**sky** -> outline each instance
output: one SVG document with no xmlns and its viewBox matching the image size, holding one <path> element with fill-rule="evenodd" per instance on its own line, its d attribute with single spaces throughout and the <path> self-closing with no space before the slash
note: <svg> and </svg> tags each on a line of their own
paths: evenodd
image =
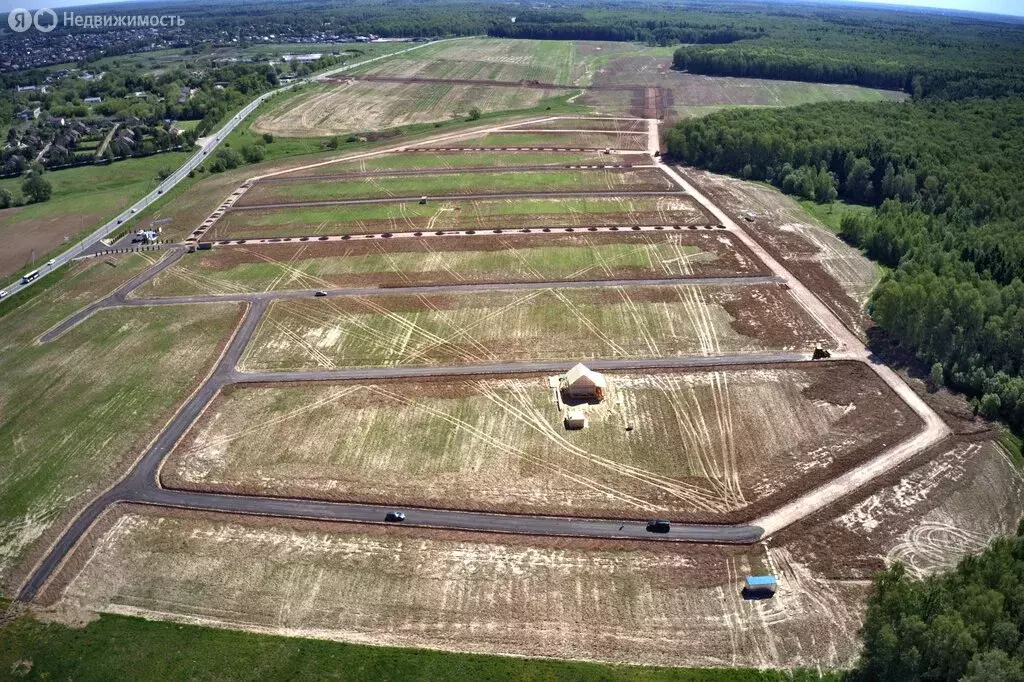
<svg viewBox="0 0 1024 682">
<path fill-rule="evenodd" d="M 870 0 L 871 4 L 916 6 L 943 9 L 951 9 L 1020 16 L 1024 16 L 1024 0 Z M 0 0 L 0 13 L 6 13 L 15 8 L 35 9 L 55 6 L 66 7 L 76 5 L 96 4 L 98 0 Z M 116 2 L 126 2 L 131 0 L 106 0 Z"/>
</svg>

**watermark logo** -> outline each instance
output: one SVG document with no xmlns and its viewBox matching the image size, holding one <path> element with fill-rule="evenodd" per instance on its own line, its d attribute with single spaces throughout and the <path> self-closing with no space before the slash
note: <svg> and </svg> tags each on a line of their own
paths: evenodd
<svg viewBox="0 0 1024 682">
<path fill-rule="evenodd" d="M 27 9 L 19 8 L 11 11 L 8 15 L 8 24 L 12 31 L 22 33 L 33 27 L 40 32 L 47 33 L 55 29 L 59 23 L 66 27 L 94 29 L 99 28 L 139 28 L 162 27 L 167 28 L 184 26 L 184 19 L 176 15 L 83 15 L 65 11 L 61 22 L 55 11 L 47 8 L 39 9 L 34 13 Z"/>
</svg>

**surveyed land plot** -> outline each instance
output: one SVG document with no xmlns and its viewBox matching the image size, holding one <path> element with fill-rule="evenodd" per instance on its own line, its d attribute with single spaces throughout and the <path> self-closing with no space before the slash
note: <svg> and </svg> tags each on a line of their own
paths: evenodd
<svg viewBox="0 0 1024 682">
<path fill-rule="evenodd" d="M 501 147 L 530 148 L 534 147 L 551 148 L 608 149 L 626 151 L 643 151 L 647 149 L 648 137 L 646 133 L 635 133 L 631 132 L 611 133 L 586 131 L 576 132 L 494 132 L 478 137 L 460 139 L 455 142 L 445 141 L 424 145 L 428 147 Z"/>
<path fill-rule="evenodd" d="M 581 73 L 581 66 L 577 61 L 575 43 L 568 41 L 553 41 L 474 38 L 440 43 L 387 60 L 355 68 L 350 72 L 354 75 L 368 75 L 403 78 L 435 78 L 508 82 L 531 81 L 560 85 L 572 85 Z"/>
<path fill-rule="evenodd" d="M 518 282 L 744 276 L 768 274 L 752 254 L 727 232 L 683 231 L 666 233 L 511 235 L 476 239 L 436 238 L 321 243 L 314 246 L 294 243 L 213 249 L 192 254 L 166 269 L 135 293 L 140 297 L 257 292 L 288 289 Z"/>
<path fill-rule="evenodd" d="M 828 582 L 792 560 L 784 549 L 741 548 L 696 551 L 694 547 L 644 543 L 616 549 L 583 547 L 540 538 L 468 535 L 449 536 L 422 530 L 303 524 L 274 527 L 261 520 L 193 517 L 139 510 L 121 517 L 97 537 L 95 550 L 67 589 L 64 604 L 86 609 L 368 643 L 429 647 L 449 650 L 591 659 L 611 662 L 701 666 L 834 667 L 849 665 L 859 649 L 856 634 L 867 583 Z M 744 575 L 769 570 L 780 575 L 780 588 L 775 600 L 744 601 L 739 594 Z"/>
<path fill-rule="evenodd" d="M 641 119 L 605 118 L 581 118 L 562 117 L 552 120 L 548 120 L 540 122 L 530 122 L 511 127 L 508 131 L 514 131 L 518 128 L 533 130 L 587 130 L 646 133 L 648 128 L 648 121 Z"/>
<path fill-rule="evenodd" d="M 566 432 L 563 407 L 544 376 L 502 379 L 403 381 L 358 384 L 234 387 L 222 394 L 182 441 L 162 471 L 164 486 L 212 491 L 509 512 L 645 518 L 654 515 L 712 521 L 800 483 L 802 475 L 824 469 L 897 431 L 911 419 L 868 369 L 859 364 L 833 364 L 799 368 L 685 372 L 608 373 L 609 389 L 602 404 L 587 406 L 588 428 Z"/>
<path fill-rule="evenodd" d="M 691 197 L 677 194 L 661 196 L 615 197 L 573 197 L 466 200 L 445 199 L 421 205 L 417 201 L 359 205 L 287 207 L 227 212 L 207 234 L 211 240 L 256 237 L 289 237 L 339 234 L 492 229 L 511 230 L 525 228 L 652 225 L 706 226 L 717 223 Z"/>
<path fill-rule="evenodd" d="M 704 115 L 723 108 L 739 106 L 791 106 L 826 101 L 898 101 L 906 98 L 905 93 L 841 84 L 828 84 L 778 80 L 705 76 L 672 70 L 672 57 L 634 56 L 623 56 L 610 59 L 593 77 L 593 85 L 606 86 L 650 87 L 660 89 L 669 113 L 676 118 Z M 596 107 L 605 113 L 626 114 L 631 110 L 623 96 L 615 91 L 594 89 L 587 91 L 580 101 Z"/>
<path fill-rule="evenodd" d="M 563 290 L 552 289 L 448 295 L 347 297 L 275 302 L 265 315 L 241 363 L 246 370 L 287 370 L 343 367 L 454 364 L 538 360 L 641 357 L 807 349 L 824 335 L 779 285 L 718 287 L 638 286 Z"/>
<path fill-rule="evenodd" d="M 116 479 L 162 425 L 213 361 L 241 311 L 236 304 L 103 310 L 52 342 L 38 345 L 35 338 L 69 313 L 106 294 L 157 260 L 139 253 L 112 264 L 97 260 L 75 266 L 65 279 L 3 318 L 5 333 L 0 343 L 0 578 L 5 583 L 26 569 L 29 556 L 53 539 L 53 534 L 98 492 Z"/>
<path fill-rule="evenodd" d="M 464 194 L 506 194 L 520 192 L 627 191 L 673 191 L 677 188 L 664 173 L 654 168 L 630 169 L 561 169 L 534 171 L 480 171 L 460 173 L 388 176 L 384 175 L 354 179 L 307 180 L 290 182 L 260 182 L 242 196 L 236 206 L 255 206 L 266 204 L 372 198 L 435 196 L 448 196 Z"/>
<path fill-rule="evenodd" d="M 252 131 L 286 137 L 314 137 L 383 130 L 407 125 L 437 122 L 465 116 L 475 107 L 482 113 L 528 109 L 538 106 L 544 99 L 572 94 L 570 90 L 479 86 L 465 84 L 378 82 L 352 80 L 346 82 L 317 85 L 282 100 L 252 123 Z"/>
<path fill-rule="evenodd" d="M 439 152 L 404 153 L 399 152 L 355 161 L 324 165 L 299 170 L 278 176 L 282 180 L 298 177 L 309 177 L 331 175 L 341 175 L 364 172 L 377 172 L 383 174 L 388 171 L 434 169 L 477 168 L 513 168 L 517 166 L 528 166 L 547 165 L 558 168 L 571 165 L 619 165 L 636 163 L 636 156 L 608 155 L 598 152 L 569 153 L 549 152 Z"/>
</svg>

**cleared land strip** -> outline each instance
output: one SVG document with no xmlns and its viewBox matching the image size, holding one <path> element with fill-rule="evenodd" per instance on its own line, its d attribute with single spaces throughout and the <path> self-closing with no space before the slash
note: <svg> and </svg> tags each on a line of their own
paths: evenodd
<svg viewBox="0 0 1024 682">
<path fill-rule="evenodd" d="M 223 246 L 240 245 L 265 245 L 285 243 L 320 241 L 318 242 L 383 239 L 389 239 L 468 236 L 492 236 L 519 233 L 523 234 L 558 233 L 562 234 L 579 232 L 598 233 L 634 232 L 651 232 L 671 230 L 728 229 L 723 226 L 671 225 L 633 225 L 631 226 L 591 226 L 528 228 L 513 230 L 499 228 L 487 230 L 440 230 L 429 232 L 361 233 L 329 235 L 315 235 L 292 237 L 264 237 L 214 240 L 212 243 Z"/>
<path fill-rule="evenodd" d="M 502 167 L 484 166 L 445 167 L 406 169 L 396 170 L 384 169 L 360 171 L 349 171 L 330 174 L 282 176 L 267 178 L 260 183 L 337 180 L 381 177 L 449 175 L 453 174 L 479 172 L 494 173 L 502 172 L 513 173 L 535 171 L 549 171 L 557 169 L 576 170 L 601 170 L 647 168 L 655 168 L 654 164 L 574 164 L 552 163 Z"/>
<path fill-rule="evenodd" d="M 643 168 L 606 169 L 602 168 L 547 168 L 533 171 L 500 169 L 484 172 L 418 173 L 414 175 L 396 175 L 378 174 L 368 177 L 339 180 L 330 178 L 308 180 L 304 182 L 256 183 L 236 205 L 264 205 L 279 202 L 290 202 L 385 198 L 405 196 L 445 196 L 507 194 L 526 192 L 572 193 L 594 191 L 679 191 L 656 167 Z"/>
<path fill-rule="evenodd" d="M 352 81 L 363 81 L 389 83 L 416 84 L 418 83 L 429 84 L 460 85 L 470 86 L 527 88 L 551 90 L 582 90 L 627 91 L 631 92 L 644 90 L 644 86 L 619 85 L 611 84 L 607 85 L 575 86 L 544 83 L 534 80 L 507 81 L 475 79 L 456 79 L 433 77 L 398 77 L 362 75 L 345 78 L 330 78 L 324 80 L 337 83 L 346 83 Z"/>
<path fill-rule="evenodd" d="M 418 295 L 474 292 L 540 290 L 555 288 L 563 289 L 638 286 L 748 286 L 782 283 L 780 278 L 773 276 L 715 277 L 683 279 L 565 281 L 451 285 L 431 285 L 407 287 L 384 287 L 282 290 L 263 292 L 214 294 L 177 297 L 127 298 L 127 294 L 182 257 L 179 249 L 174 255 L 120 288 L 117 292 L 88 306 L 57 325 L 40 337 L 41 342 L 52 341 L 78 324 L 98 310 L 116 307 L 139 307 L 226 302 L 269 302 L 277 300 L 309 299 L 322 290 L 324 298 L 337 298 L 382 295 Z"/>
<path fill-rule="evenodd" d="M 516 199 L 535 199 L 573 197 L 613 197 L 611 198 L 650 196 L 687 196 L 686 192 L 677 191 L 617 190 L 606 191 L 602 190 L 581 191 L 574 189 L 568 189 L 564 191 L 479 194 L 468 194 L 444 196 L 409 196 L 316 201 L 304 201 L 258 204 L 235 205 L 226 210 L 230 212 L 284 208 L 330 206 L 347 205 L 385 204 L 419 202 L 425 199 L 429 201 L 443 201 L 455 199 L 462 201 Z"/>
<path fill-rule="evenodd" d="M 607 153 L 613 155 L 640 154 L 646 154 L 646 150 L 628 149 L 617 149 L 602 147 L 577 147 L 535 146 L 468 146 L 456 147 L 452 146 L 446 147 L 408 147 L 400 149 L 401 153 L 438 152 L 482 152 L 505 151 L 520 152 L 524 151 L 531 152 L 603 152 L 607 149 Z"/>
</svg>

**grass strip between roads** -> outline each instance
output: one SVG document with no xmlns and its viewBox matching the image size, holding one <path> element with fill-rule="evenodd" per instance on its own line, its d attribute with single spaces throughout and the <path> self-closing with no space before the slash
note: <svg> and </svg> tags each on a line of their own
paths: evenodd
<svg viewBox="0 0 1024 682">
<path fill-rule="evenodd" d="M 0 670 L 5 675 L 35 679 L 118 680 L 320 680 L 324 679 L 369 680 L 659 680 L 718 682 L 769 682 L 840 679 L 838 675 L 819 676 L 816 672 L 739 669 L 680 669 L 607 665 L 603 664 L 441 652 L 429 650 L 379 647 L 256 634 L 105 614 L 82 628 L 41 622 L 29 616 L 19 616 L 0 628 Z"/>
</svg>

